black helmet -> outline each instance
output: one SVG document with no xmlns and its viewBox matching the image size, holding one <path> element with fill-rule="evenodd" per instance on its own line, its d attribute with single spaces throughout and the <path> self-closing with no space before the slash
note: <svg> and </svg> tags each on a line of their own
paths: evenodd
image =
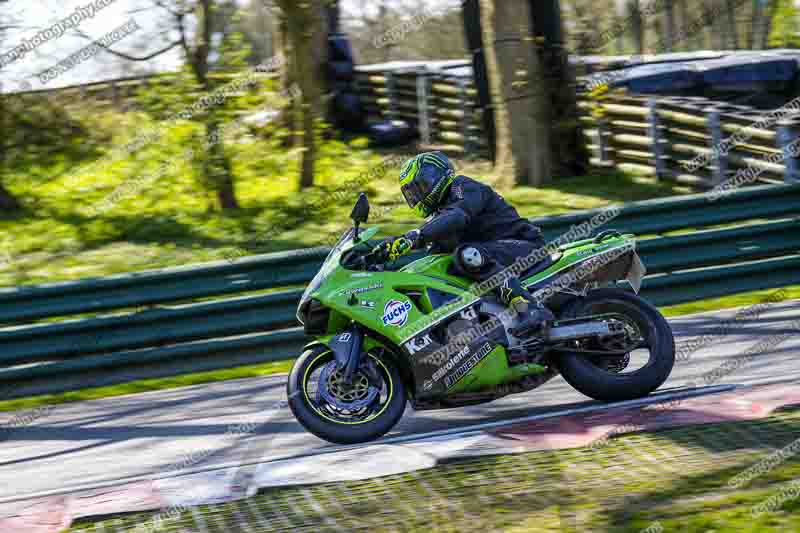
<svg viewBox="0 0 800 533">
<path fill-rule="evenodd" d="M 418 214 L 424 218 L 429 216 L 436 211 L 445 193 L 455 177 L 455 169 L 447 157 L 441 151 L 422 153 L 408 160 L 403 166 L 400 173 L 400 178 L 401 191 L 408 205 Z"/>
</svg>

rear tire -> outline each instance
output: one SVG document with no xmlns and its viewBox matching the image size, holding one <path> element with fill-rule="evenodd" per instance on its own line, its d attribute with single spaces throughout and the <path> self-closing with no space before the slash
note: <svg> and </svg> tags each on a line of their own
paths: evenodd
<svg viewBox="0 0 800 533">
<path fill-rule="evenodd" d="M 591 356 L 567 353 L 554 356 L 554 361 L 565 380 L 578 391 L 594 399 L 604 401 L 619 401 L 637 399 L 648 395 L 662 385 L 670 375 L 675 359 L 675 350 L 673 334 L 667 321 L 655 307 L 633 293 L 624 290 L 607 288 L 594 290 L 588 293 L 586 297 L 576 299 L 565 306 L 560 318 L 564 319 L 606 312 L 613 312 L 622 314 L 636 322 L 642 335 L 647 342 L 650 353 L 650 359 L 646 365 L 635 371 L 628 373 L 616 373 L 605 370 L 596 364 Z"/>
<path fill-rule="evenodd" d="M 391 430 L 403 415 L 407 400 L 406 390 L 398 370 L 389 358 L 377 356 L 370 352 L 364 353 L 361 357 L 371 357 L 380 371 L 386 386 L 386 398 L 377 415 L 364 421 L 353 422 L 336 421 L 318 405 L 316 395 L 308 392 L 310 374 L 321 365 L 325 365 L 334 359 L 332 352 L 326 346 L 314 346 L 305 351 L 296 361 L 289 376 L 287 387 L 287 394 L 289 406 L 297 419 L 308 431 L 325 440 L 339 444 L 350 444 L 367 442 L 378 438 Z"/>
</svg>

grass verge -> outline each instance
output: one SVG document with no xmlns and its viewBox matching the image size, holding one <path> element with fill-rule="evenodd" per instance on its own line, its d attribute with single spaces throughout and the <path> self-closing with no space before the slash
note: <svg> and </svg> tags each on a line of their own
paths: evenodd
<svg viewBox="0 0 800 533">
<path fill-rule="evenodd" d="M 574 532 L 583 531 L 629 533 L 672 531 L 695 533 L 747 531 L 784 532 L 800 530 L 800 503 L 796 482 L 800 477 L 800 457 L 790 455 L 739 488 L 728 484 L 732 478 L 795 440 L 800 428 L 800 410 L 786 410 L 764 420 L 694 426 L 614 437 L 602 446 L 458 460 L 426 470 L 366 480 L 264 490 L 252 498 L 224 504 L 204 505 L 183 511 L 160 523 L 159 531 L 174 532 L 198 529 L 204 531 L 349 531 L 365 529 L 372 531 L 547 531 Z M 139 513 L 93 523 L 79 523 L 70 531 L 129 531 L 140 524 L 154 525 L 152 513 Z M 776 504 L 764 512 L 757 512 L 772 500 Z"/>
</svg>

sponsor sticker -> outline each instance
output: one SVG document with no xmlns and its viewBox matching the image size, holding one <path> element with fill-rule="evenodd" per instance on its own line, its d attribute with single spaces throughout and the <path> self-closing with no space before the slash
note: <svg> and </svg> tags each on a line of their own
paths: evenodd
<svg viewBox="0 0 800 533">
<path fill-rule="evenodd" d="M 401 327 L 406 324 L 412 306 L 409 301 L 390 300 L 384 307 L 383 324 L 387 326 L 389 325 L 397 327 Z"/>
<path fill-rule="evenodd" d="M 379 282 L 363 287 L 357 287 L 353 288 L 345 289 L 339 292 L 339 294 L 345 296 L 349 296 L 353 294 L 359 294 L 370 291 L 383 288 L 383 282 Z"/>
<path fill-rule="evenodd" d="M 431 338 L 428 334 L 422 335 L 424 336 L 414 338 L 405 344 L 405 347 L 411 356 L 412 355 L 428 347 L 432 342 Z"/>
<path fill-rule="evenodd" d="M 492 351 L 492 347 L 487 341 L 475 354 L 470 357 L 452 374 L 445 377 L 445 385 L 448 389 L 455 384 L 471 370 Z"/>
<path fill-rule="evenodd" d="M 373 301 L 365 300 L 361 300 L 359 303 L 360 306 L 369 309 L 374 310 L 377 304 Z"/>
<path fill-rule="evenodd" d="M 460 316 L 462 319 L 469 320 L 469 321 L 477 319 L 477 313 L 474 307 L 470 307 L 465 309 L 460 312 Z"/>
</svg>

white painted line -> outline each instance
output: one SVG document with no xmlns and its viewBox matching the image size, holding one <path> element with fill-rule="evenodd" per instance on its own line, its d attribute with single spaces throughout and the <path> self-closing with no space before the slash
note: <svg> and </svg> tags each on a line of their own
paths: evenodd
<svg viewBox="0 0 800 533">
<path fill-rule="evenodd" d="M 742 385 L 729 384 L 690 389 L 668 389 L 640 399 L 611 403 L 600 403 L 582 407 L 566 409 L 500 421 L 425 433 L 386 438 L 355 445 L 333 445 L 294 455 L 279 457 L 266 461 L 255 461 L 244 463 L 239 461 L 181 470 L 179 473 L 169 472 L 152 475 L 123 478 L 93 484 L 89 483 L 52 490 L 0 499 L 0 504 L 19 502 L 110 487 L 115 487 L 139 481 L 147 481 L 174 478 L 206 472 L 235 468 L 251 465 L 266 465 L 271 463 L 362 448 L 373 445 L 402 443 L 411 442 L 446 436 L 468 436 L 490 429 L 528 422 L 581 413 L 608 410 L 614 408 L 630 408 L 674 400 L 678 400 L 727 392 L 742 387 Z"/>
<path fill-rule="evenodd" d="M 490 429 L 502 427 L 528 422 L 588 412 L 602 411 L 617 408 L 630 408 L 663 402 L 698 397 L 732 391 L 741 385 L 725 384 L 708 387 L 689 389 L 680 389 L 675 392 L 668 392 L 656 393 L 641 399 L 609 403 L 604 403 L 556 411 L 494 422 L 489 422 L 471 426 L 396 437 L 384 438 L 372 442 L 354 445 L 333 446 L 305 454 L 300 454 L 289 457 L 281 458 L 281 460 L 292 459 L 313 455 L 319 455 L 347 450 L 362 448 L 369 445 L 405 443 L 446 436 L 464 437 Z"/>
</svg>

